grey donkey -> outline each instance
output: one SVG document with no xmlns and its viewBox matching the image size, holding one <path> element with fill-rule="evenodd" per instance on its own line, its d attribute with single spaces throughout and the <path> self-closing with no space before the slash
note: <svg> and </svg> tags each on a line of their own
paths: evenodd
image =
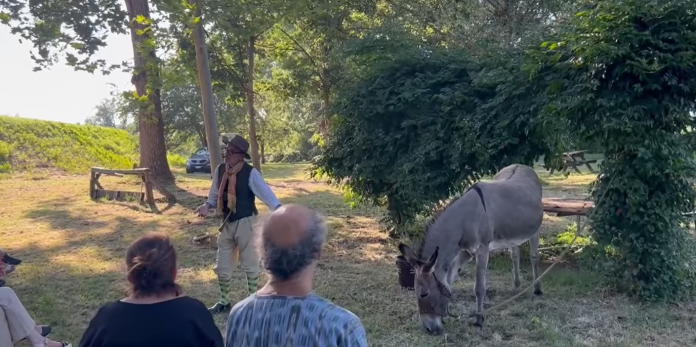
<svg viewBox="0 0 696 347">
<path fill-rule="evenodd" d="M 464 264 L 475 258 L 476 262 L 475 289 L 476 309 L 472 316 L 476 317 L 474 325 L 483 328 L 484 318 L 483 302 L 486 292 L 486 275 L 490 251 L 509 248 L 513 265 L 513 284 L 516 289 L 520 286 L 519 269 L 520 255 L 519 244 L 530 241 L 530 254 L 534 281 L 539 277 L 538 261 L 539 231 L 543 219 L 542 188 L 537 174 L 530 166 L 515 164 L 506 167 L 496 174 L 492 181 L 476 183 L 432 219 L 426 228 L 426 233 L 420 256 L 403 243 L 399 245 L 400 252 L 415 269 L 415 289 L 421 322 L 428 332 L 435 333 L 441 329 L 443 317 L 448 315 L 448 306 L 452 298 L 452 286 Z M 542 295 L 541 285 L 538 281 L 534 287 L 534 294 Z"/>
</svg>

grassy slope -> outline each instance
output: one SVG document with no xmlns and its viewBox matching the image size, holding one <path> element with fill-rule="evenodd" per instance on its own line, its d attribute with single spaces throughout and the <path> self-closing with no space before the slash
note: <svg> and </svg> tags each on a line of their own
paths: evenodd
<svg viewBox="0 0 696 347">
<path fill-rule="evenodd" d="M 330 233 L 315 281 L 317 293 L 356 313 L 367 329 L 370 346 L 523 346 L 569 347 L 574 346 L 692 346 L 696 336 L 693 326 L 695 303 L 685 303 L 680 306 L 643 306 L 606 290 L 594 274 L 559 265 L 543 279 L 544 296 L 536 299 L 529 294 L 495 312 L 489 312 L 486 332 L 479 334 L 467 324 L 467 319 L 446 318 L 446 334 L 428 337 L 419 326 L 414 294 L 398 289 L 394 259 L 397 252 L 394 244 L 377 230 L 378 211 L 367 206 L 349 210 L 338 191 L 321 183 L 307 181 L 300 165 L 264 165 L 264 175 L 283 203 L 302 203 L 317 209 L 327 216 Z M 53 337 L 77 344 L 87 324 L 101 304 L 123 296 L 125 271 L 123 256 L 127 244 L 145 232 L 160 231 L 171 235 L 176 244 L 179 256 L 179 280 L 187 293 L 210 306 L 218 297 L 213 265 L 216 251 L 191 244 L 191 237 L 217 226 L 215 220 L 194 218 L 192 211 L 205 197 L 210 181 L 207 175 L 178 175 L 175 190 L 181 203 L 156 215 L 134 203 L 91 202 L 85 190 L 87 178 L 83 176 L 55 178 L 37 181 L 16 177 L 0 182 L 0 200 L 9 202 L 0 206 L 0 246 L 26 261 L 7 279 L 38 323 L 54 325 Z M 516 293 L 511 287 L 510 262 L 506 254 L 492 257 L 489 271 L 487 305 L 500 303 Z M 544 188 L 544 196 L 582 196 L 593 175 L 549 176 L 542 171 L 541 175 L 548 183 Z M 473 268 L 468 267 L 465 275 L 454 286 L 455 299 L 451 311 L 464 315 L 473 309 Z M 571 219 L 545 216 L 542 233 L 549 235 L 563 231 Z M 102 184 L 122 190 L 139 190 L 138 183 L 107 176 Z M 237 270 L 233 283 L 232 300 L 243 299 L 243 273 Z M 530 283 L 530 266 L 525 256 L 521 264 L 524 287 Z M 222 330 L 226 316 L 215 318 Z M 266 207 L 259 203 L 261 214 L 267 213 Z"/>
<path fill-rule="evenodd" d="M 83 173 L 92 166 L 101 166 L 113 168 L 132 168 L 133 163 L 137 161 L 138 155 L 137 139 L 133 136 L 122 130 L 85 125 L 79 125 L 28 119 L 13 117 L 0 116 L 0 141 L 4 142 L 5 146 L 10 148 L 10 163 L 13 170 L 21 171 L 35 168 L 52 167 L 72 173 Z"/>
</svg>

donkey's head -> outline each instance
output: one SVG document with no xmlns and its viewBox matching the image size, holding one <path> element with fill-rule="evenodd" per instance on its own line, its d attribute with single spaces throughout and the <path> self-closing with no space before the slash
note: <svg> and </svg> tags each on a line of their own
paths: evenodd
<svg viewBox="0 0 696 347">
<path fill-rule="evenodd" d="M 399 249 L 404 258 L 411 264 L 415 270 L 415 289 L 421 322 L 429 333 L 436 333 L 441 329 L 442 319 L 448 312 L 448 306 L 451 299 L 451 294 L 450 290 L 444 282 L 436 274 L 435 270 L 439 251 L 439 246 L 426 262 L 422 261 L 414 252 L 411 248 L 403 244 L 399 244 Z"/>
</svg>

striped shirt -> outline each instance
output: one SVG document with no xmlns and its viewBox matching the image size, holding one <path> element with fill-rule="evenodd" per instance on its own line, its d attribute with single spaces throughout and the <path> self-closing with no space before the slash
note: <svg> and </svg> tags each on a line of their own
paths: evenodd
<svg viewBox="0 0 696 347">
<path fill-rule="evenodd" d="M 303 297 L 269 296 L 252 295 L 236 304 L 232 309 L 226 327 L 226 347 L 273 347 L 277 346 L 338 347 L 367 346 L 366 333 L 358 317 L 349 311 L 337 306 L 313 293 Z"/>
</svg>

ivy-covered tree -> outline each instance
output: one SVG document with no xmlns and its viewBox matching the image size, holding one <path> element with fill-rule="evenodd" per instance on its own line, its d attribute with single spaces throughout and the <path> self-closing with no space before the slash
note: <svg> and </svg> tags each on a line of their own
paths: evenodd
<svg viewBox="0 0 696 347">
<path fill-rule="evenodd" d="M 679 0 L 604 0 L 588 2 L 585 11 L 577 14 L 570 29 L 561 40 L 542 44 L 542 64 L 537 67 L 536 76 L 549 86 L 548 90 L 554 99 L 547 108 L 560 115 L 566 115 L 585 138 L 599 143 L 604 149 L 604 161 L 593 191 L 596 207 L 591 222 L 599 248 L 613 266 L 602 266 L 619 287 L 650 300 L 677 298 L 693 288 L 694 252 L 693 241 L 685 227 L 686 219 L 682 213 L 693 211 L 696 195 L 691 181 L 695 172 L 692 149 L 687 132 L 694 124 L 692 115 L 696 108 L 696 14 L 693 1 Z"/>
<path fill-rule="evenodd" d="M 543 122 L 538 118 L 540 107 L 520 69 L 511 59 L 506 65 L 502 57 L 486 66 L 472 62 L 463 51 L 413 47 L 387 60 L 375 60 L 374 67 L 355 84 L 342 86 L 336 95 L 334 110 L 336 115 L 330 132 L 331 140 L 316 163 L 315 175 L 325 174 L 335 183 L 342 183 L 361 198 L 377 205 L 387 205 L 389 223 L 398 227 L 412 221 L 418 214 L 429 211 L 443 200 L 462 191 L 474 181 L 509 164 L 516 163 L 532 164 L 540 155 L 555 153 L 554 137 L 548 135 Z"/>
</svg>

